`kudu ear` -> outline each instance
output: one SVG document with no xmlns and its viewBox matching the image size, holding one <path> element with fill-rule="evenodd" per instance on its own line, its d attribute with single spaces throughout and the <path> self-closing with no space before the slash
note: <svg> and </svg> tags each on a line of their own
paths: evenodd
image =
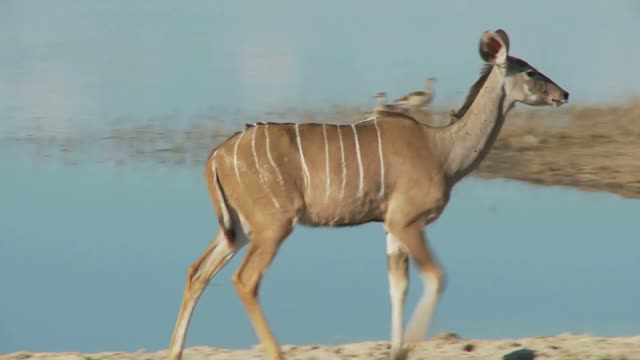
<svg viewBox="0 0 640 360">
<path fill-rule="evenodd" d="M 510 49 L 510 43 L 509 38 L 506 32 L 502 29 L 499 29 L 494 32 L 503 40 L 503 41 L 506 46 L 506 47 L 508 53 Z"/>
<path fill-rule="evenodd" d="M 481 37 L 479 50 L 482 58 L 485 62 L 500 66 L 506 62 L 508 53 L 508 43 L 509 45 L 508 37 L 503 30 L 498 30 L 497 32 L 485 31 Z M 503 35 L 507 42 L 503 41 Z"/>
</svg>

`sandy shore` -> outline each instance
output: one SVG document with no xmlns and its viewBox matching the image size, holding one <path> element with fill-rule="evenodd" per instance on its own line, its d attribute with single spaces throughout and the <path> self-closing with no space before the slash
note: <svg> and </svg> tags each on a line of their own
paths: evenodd
<svg viewBox="0 0 640 360">
<path fill-rule="evenodd" d="M 522 360 L 532 359 L 583 360 L 625 360 L 640 359 L 640 336 L 618 337 L 598 337 L 587 335 L 562 334 L 555 336 L 515 339 L 483 340 L 464 339 L 452 334 L 437 334 L 430 340 L 419 344 L 409 355 L 409 360 L 430 359 L 436 360 L 489 359 Z M 333 346 L 315 345 L 297 346 L 287 345 L 283 346 L 287 359 L 296 360 L 325 360 L 360 359 L 387 360 L 388 350 L 388 342 L 375 342 L 371 341 Z M 0 356 L 0 360 L 36 359 L 59 360 L 93 360 L 116 359 L 151 360 L 166 358 L 166 350 L 155 352 L 141 350 L 134 352 L 79 353 L 75 352 L 57 353 L 33 353 L 25 351 Z M 185 349 L 183 359 L 188 360 L 210 359 L 215 360 L 262 359 L 263 353 L 259 346 L 246 350 L 232 350 L 200 346 Z"/>
</svg>

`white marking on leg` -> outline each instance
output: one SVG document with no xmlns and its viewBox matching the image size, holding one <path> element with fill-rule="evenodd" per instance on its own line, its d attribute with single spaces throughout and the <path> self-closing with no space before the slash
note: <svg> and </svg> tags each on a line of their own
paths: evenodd
<svg viewBox="0 0 640 360">
<path fill-rule="evenodd" d="M 279 169 L 276 165 L 272 157 L 272 155 L 270 149 L 270 141 L 268 131 L 268 124 L 265 124 L 264 127 L 265 136 L 266 140 L 266 148 L 267 156 L 278 177 L 278 179 L 281 185 L 285 185 L 283 183 L 283 179 Z"/>
<path fill-rule="evenodd" d="M 346 182 L 346 163 L 345 159 L 344 146 L 340 129 L 341 129 L 341 125 L 337 125 L 336 128 L 337 128 L 340 146 L 341 154 L 342 179 L 341 190 L 340 195 L 340 199 L 342 199 L 344 195 L 345 188 Z"/>
<path fill-rule="evenodd" d="M 329 151 L 328 142 L 326 130 L 326 124 L 323 123 L 322 126 L 323 135 L 325 150 L 325 156 L 326 162 L 325 160 L 326 186 L 326 190 L 325 201 L 328 201 L 330 192 L 330 172 Z"/>
<path fill-rule="evenodd" d="M 385 190 L 385 171 L 383 155 L 383 151 L 380 130 L 378 124 L 378 118 L 374 119 L 374 125 L 377 133 L 378 143 L 379 156 L 380 166 L 380 191 L 379 195 L 381 198 L 384 194 Z"/>
<path fill-rule="evenodd" d="M 395 237 L 389 233 L 387 233 L 386 242 L 387 255 L 391 255 L 397 253 L 401 251 L 406 251 L 403 244 Z"/>
<path fill-rule="evenodd" d="M 299 150 L 300 159 L 302 166 L 304 174 L 305 184 L 307 188 L 310 186 L 310 177 L 309 173 L 304 156 L 304 155 L 301 143 L 301 139 L 299 129 L 299 125 L 297 122 L 295 125 L 295 130 L 298 148 Z"/>
<path fill-rule="evenodd" d="M 268 186 L 262 172 L 262 169 L 260 168 L 256 149 L 255 142 L 257 130 L 257 127 L 254 126 L 252 136 L 252 150 L 255 164 L 258 174 L 260 182 L 271 197 L 274 204 L 278 209 L 280 206 L 275 197 L 268 187 Z"/>
<path fill-rule="evenodd" d="M 241 183 L 241 181 L 238 168 L 237 154 L 238 146 L 241 140 L 245 133 L 243 130 L 239 136 L 234 146 L 234 160 L 233 158 L 235 172 L 238 182 Z"/>
<path fill-rule="evenodd" d="M 413 343 L 421 341 L 425 339 L 429 329 L 440 296 L 439 287 L 443 284 L 440 284 L 440 279 L 432 273 L 424 273 L 421 274 L 423 281 L 423 293 L 416 307 L 407 327 L 406 335 L 406 341 Z"/>
<path fill-rule="evenodd" d="M 403 326 L 404 316 L 404 308 L 406 288 L 401 288 L 402 285 L 396 283 L 396 280 L 393 275 L 389 272 L 389 280 L 391 304 L 391 351 L 393 352 L 401 350 L 403 342 L 404 332 Z"/>
<path fill-rule="evenodd" d="M 403 343 L 404 331 L 403 327 L 404 317 L 404 309 L 408 285 L 408 278 L 402 279 L 392 273 L 392 268 L 389 268 L 389 288 L 391 303 L 391 350 L 392 354 L 396 353 L 401 350 Z M 406 257 L 406 251 L 403 244 L 395 237 L 388 232 L 386 238 L 388 256 L 401 256 L 401 252 Z"/>
<path fill-rule="evenodd" d="M 359 171 L 359 185 L 358 196 L 362 196 L 363 192 L 363 168 L 360 151 L 358 136 L 355 124 L 351 124 L 352 130 L 353 130 L 356 149 L 357 158 Z"/>
</svg>

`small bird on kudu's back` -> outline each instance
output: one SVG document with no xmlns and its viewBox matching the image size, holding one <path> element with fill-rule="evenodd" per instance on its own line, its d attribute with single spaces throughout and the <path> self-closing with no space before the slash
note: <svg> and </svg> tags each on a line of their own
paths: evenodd
<svg viewBox="0 0 640 360">
<path fill-rule="evenodd" d="M 405 95 L 393 101 L 394 104 L 399 105 L 407 106 L 418 109 L 422 107 L 427 106 L 433 101 L 434 94 L 433 87 L 433 83 L 437 82 L 437 79 L 434 77 L 430 77 L 425 80 L 425 87 L 424 91 L 415 91 Z"/>
</svg>

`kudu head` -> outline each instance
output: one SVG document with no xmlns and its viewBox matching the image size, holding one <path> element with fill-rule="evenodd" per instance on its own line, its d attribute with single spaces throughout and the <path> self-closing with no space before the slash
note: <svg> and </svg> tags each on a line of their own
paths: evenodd
<svg viewBox="0 0 640 360">
<path fill-rule="evenodd" d="M 500 29 L 494 32 L 486 31 L 482 36 L 480 42 L 480 54 L 484 61 L 491 65 L 499 67 L 501 74 L 505 77 L 504 86 L 506 97 L 505 101 L 509 104 L 519 102 L 535 106 L 559 106 L 567 102 L 569 98 L 569 93 L 563 89 L 546 76 L 523 60 L 508 54 L 510 45 L 509 38 L 504 30 Z"/>
</svg>

